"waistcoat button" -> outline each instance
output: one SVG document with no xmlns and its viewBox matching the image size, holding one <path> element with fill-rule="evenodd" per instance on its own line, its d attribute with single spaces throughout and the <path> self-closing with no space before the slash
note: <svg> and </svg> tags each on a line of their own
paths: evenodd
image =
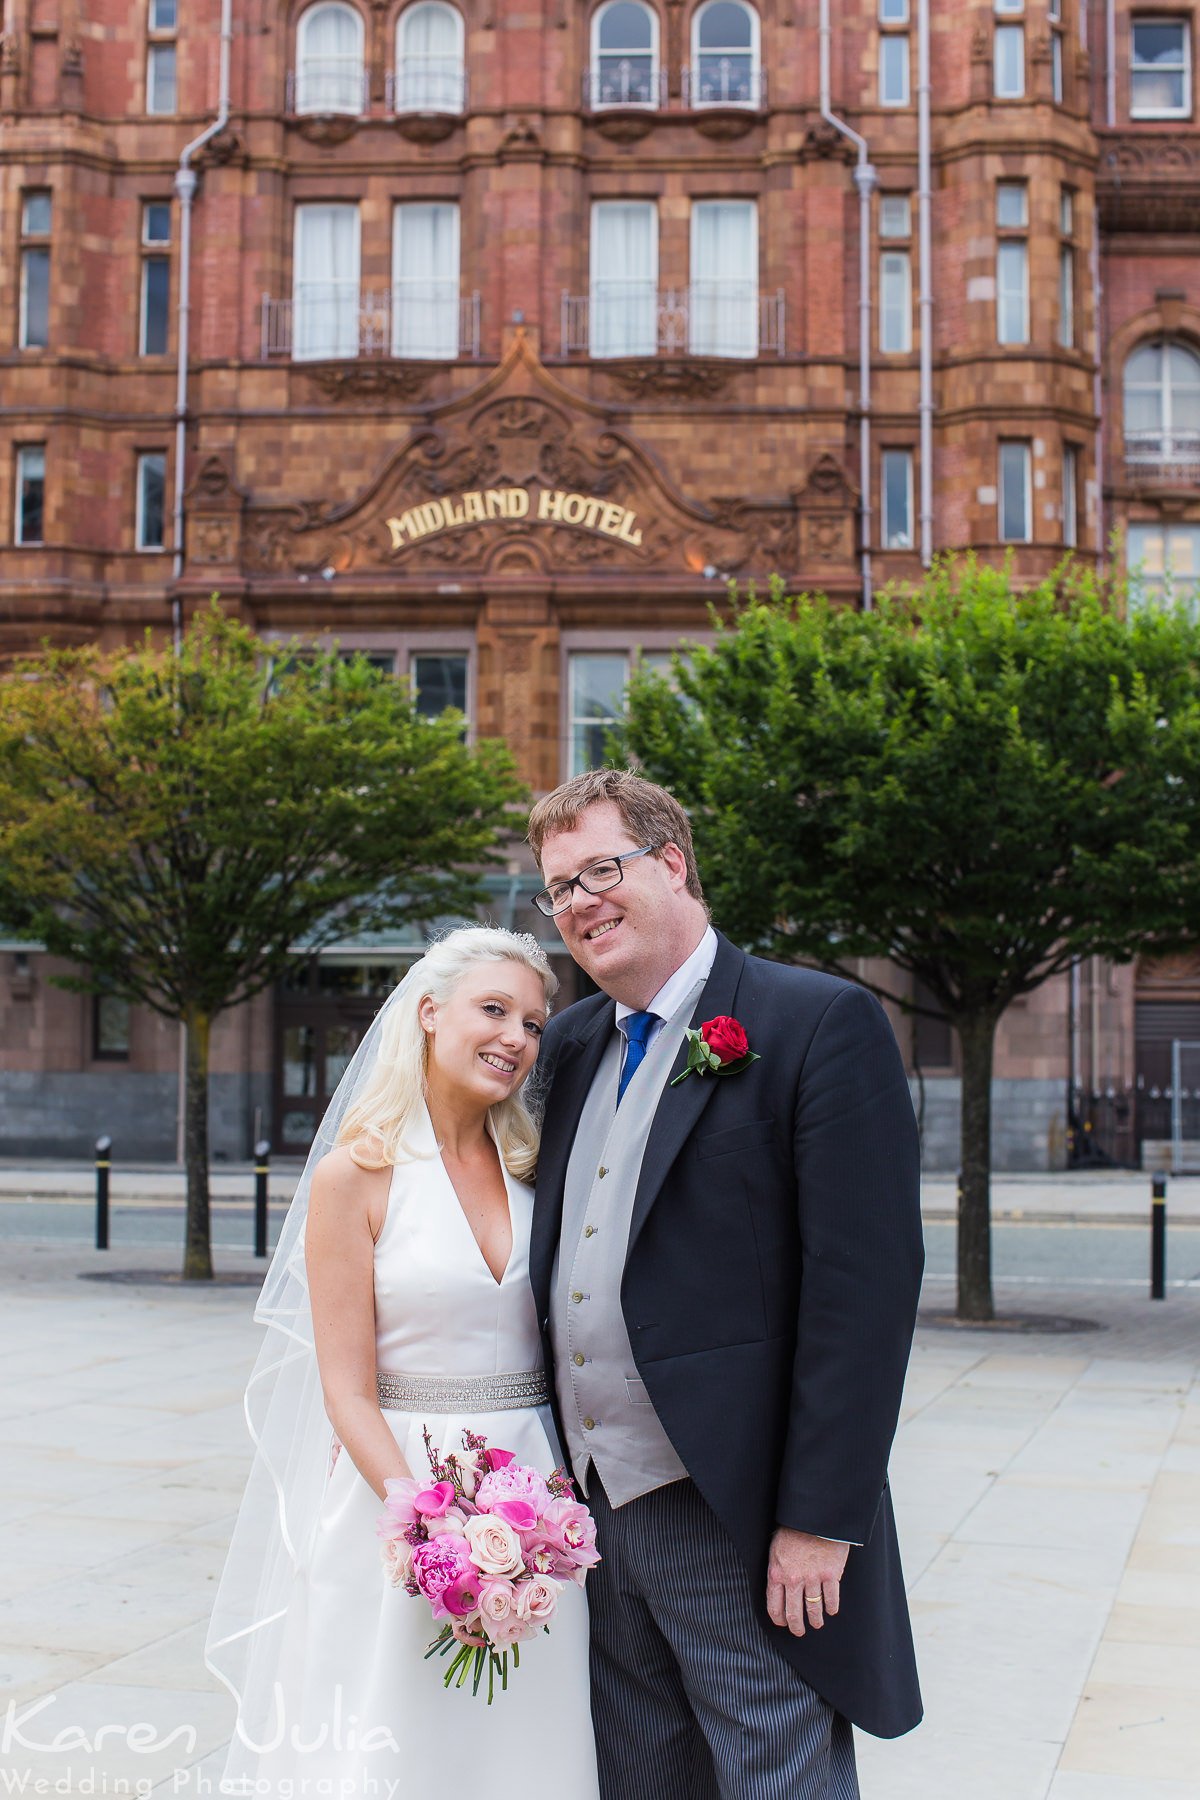
<svg viewBox="0 0 1200 1800">
<path fill-rule="evenodd" d="M 585 1362 L 585 1359 L 582 1353 L 575 1353 L 572 1360 L 576 1366 L 583 1366 Z"/>
<path fill-rule="evenodd" d="M 595 1429 L 595 1419 L 589 1416 L 584 1419 L 583 1422 L 584 1428 L 589 1431 Z"/>
</svg>

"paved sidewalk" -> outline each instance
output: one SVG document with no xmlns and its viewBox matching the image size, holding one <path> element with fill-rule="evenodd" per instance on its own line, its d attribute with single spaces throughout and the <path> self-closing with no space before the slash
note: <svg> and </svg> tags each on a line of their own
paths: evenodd
<svg viewBox="0 0 1200 1800">
<path fill-rule="evenodd" d="M 992 1213 L 996 1219 L 1145 1221 L 1151 1202 L 1151 1175 L 1129 1170 L 1075 1170 L 1053 1173 L 997 1174 L 992 1177 Z M 95 1191 L 94 1165 L 82 1162 L 17 1162 L 0 1160 L 0 1200 L 18 1198 L 91 1200 Z M 117 1161 L 110 1176 L 113 1205 L 159 1204 L 184 1199 L 186 1180 L 176 1164 L 125 1165 Z M 251 1199 L 255 1188 L 252 1164 L 213 1165 L 209 1183 L 214 1200 Z M 926 1174 L 922 1183 L 923 1213 L 928 1220 L 955 1217 L 957 1178 L 947 1174 Z M 1200 1176 L 1168 1177 L 1168 1207 L 1172 1221 L 1200 1223 Z M 290 1201 L 303 1165 L 296 1158 L 272 1161 L 268 1185 L 271 1203 Z"/>
<path fill-rule="evenodd" d="M 1200 1769 L 1200 1287 L 1180 1288 L 1158 1305 L 1121 1289 L 999 1290 L 1002 1307 L 1092 1319 L 1103 1328 L 1084 1332 L 977 1332 L 923 1325 L 913 1358 L 892 1472 L 928 1709 L 925 1725 L 896 1744 L 859 1738 L 864 1800 L 1197 1800 Z M 72 1794 L 213 1794 L 232 1709 L 201 1663 L 205 1624 L 249 1455 L 239 1400 L 257 1341 L 247 1286 L 187 1287 L 79 1279 L 118 1268 L 174 1270 L 176 1250 L 141 1250 L 130 1262 L 79 1248 L 11 1244 L 0 1264 L 0 1408 L 6 1447 L 0 1497 L 0 1683 L 16 1704 L 0 1731 L 0 1792 Z M 246 1253 L 224 1253 L 225 1271 L 262 1275 Z M 945 1281 L 931 1284 L 930 1310 L 947 1305 Z"/>
</svg>

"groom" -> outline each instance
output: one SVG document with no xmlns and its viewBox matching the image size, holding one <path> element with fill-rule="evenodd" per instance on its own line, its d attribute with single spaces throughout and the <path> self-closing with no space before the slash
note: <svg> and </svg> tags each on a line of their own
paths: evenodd
<svg viewBox="0 0 1200 1800">
<path fill-rule="evenodd" d="M 546 1102 L 530 1266 L 563 1443 L 596 1519 L 603 1560 L 590 1579 L 593 1705 L 604 1800 L 856 1800 L 852 1723 L 885 1738 L 913 1728 L 921 1709 L 886 1469 L 912 1336 L 923 1260 L 915 1121 L 903 1067 L 883 1009 L 863 988 L 824 974 L 747 957 L 709 925 L 686 816 L 669 792 L 629 772 L 604 768 L 569 781 L 534 807 L 528 834 L 546 885 L 537 902 L 601 992 L 550 1020 L 540 1057 Z M 693 1068 L 700 1047 L 684 1033 L 716 1020 L 708 1035 L 722 1070 Z"/>
</svg>

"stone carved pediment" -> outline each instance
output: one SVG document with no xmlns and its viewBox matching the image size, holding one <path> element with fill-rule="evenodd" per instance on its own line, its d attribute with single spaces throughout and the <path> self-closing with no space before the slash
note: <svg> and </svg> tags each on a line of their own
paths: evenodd
<svg viewBox="0 0 1200 1800">
<path fill-rule="evenodd" d="M 349 503 L 248 507 L 242 560 L 249 573 L 310 573 L 324 569 L 418 575 L 427 570 L 517 576 L 647 571 L 670 574 L 791 575 L 798 569 L 801 515 L 811 495 L 775 502 L 746 498 L 692 502 L 670 483 L 653 456 L 598 406 L 566 388 L 545 370 L 521 332 L 501 365 L 475 390 L 431 411 L 368 489 Z M 821 497 L 850 516 L 844 478 L 832 457 L 837 494 Z"/>
</svg>

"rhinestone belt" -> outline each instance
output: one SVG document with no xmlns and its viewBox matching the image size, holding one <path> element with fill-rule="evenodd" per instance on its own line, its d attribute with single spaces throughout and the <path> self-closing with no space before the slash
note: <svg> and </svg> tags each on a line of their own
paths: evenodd
<svg viewBox="0 0 1200 1800">
<path fill-rule="evenodd" d="M 544 1369 L 531 1371 L 453 1378 L 378 1372 L 376 1377 L 378 1400 L 381 1408 L 410 1412 L 458 1412 L 511 1410 L 548 1404 L 549 1396 Z"/>
</svg>

